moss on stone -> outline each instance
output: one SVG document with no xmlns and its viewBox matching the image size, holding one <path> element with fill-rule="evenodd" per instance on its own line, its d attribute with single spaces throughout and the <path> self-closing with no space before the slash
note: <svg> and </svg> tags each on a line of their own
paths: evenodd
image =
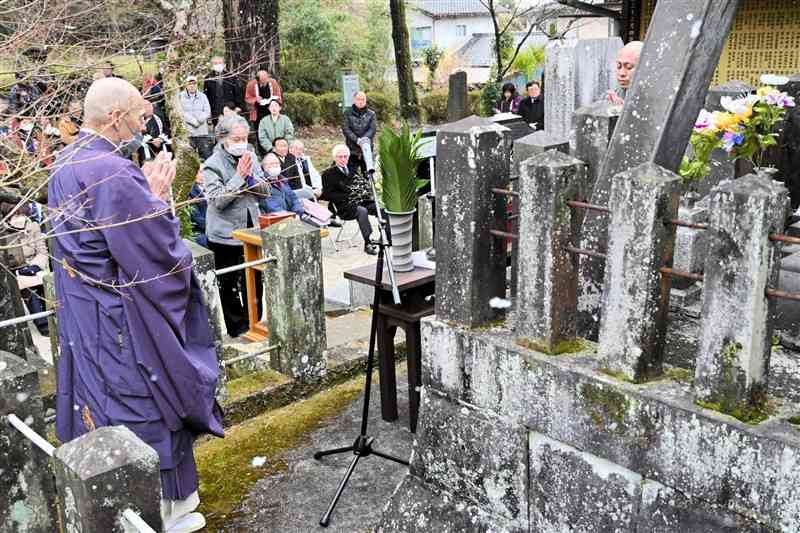
<svg viewBox="0 0 800 533">
<path fill-rule="evenodd" d="M 600 431 L 610 430 L 620 433 L 625 433 L 625 419 L 630 406 L 630 400 L 623 394 L 613 390 L 609 387 L 587 383 L 581 386 L 581 395 L 589 413 L 591 420 Z"/>
<path fill-rule="evenodd" d="M 757 425 L 766 420 L 775 413 L 776 409 L 770 402 L 766 401 L 749 404 L 745 402 L 739 402 L 733 405 L 726 405 L 720 402 L 710 402 L 698 400 L 695 403 L 702 408 L 715 411 L 733 417 L 740 421 L 749 425 Z"/>
<path fill-rule="evenodd" d="M 638 384 L 642 382 L 638 381 L 629 378 L 625 373 L 618 371 L 614 371 L 610 369 L 606 368 L 600 368 L 598 371 L 605 375 L 613 378 L 620 381 L 632 384 Z"/>
<path fill-rule="evenodd" d="M 491 329 L 496 328 L 503 327 L 506 321 L 505 317 L 502 317 L 470 328 L 474 331 L 487 331 Z"/>
<path fill-rule="evenodd" d="M 269 475 L 284 471 L 288 467 L 282 456 L 326 420 L 341 413 L 354 401 L 363 390 L 364 379 L 359 377 L 303 401 L 260 416 L 227 430 L 225 439 L 210 439 L 199 444 L 195 451 L 199 474 L 201 506 L 199 511 L 205 514 L 208 524 L 208 531 L 220 531 L 222 525 L 230 521 L 231 516 L 258 480 Z M 253 467 L 252 462 L 254 457 L 265 457 L 267 462 L 261 467 Z"/>
<path fill-rule="evenodd" d="M 586 342 L 582 339 L 573 339 L 563 340 L 557 343 L 553 350 L 549 350 L 543 341 L 526 338 L 521 338 L 516 341 L 518 345 L 531 350 L 548 355 L 554 356 L 566 354 L 571 354 L 581 352 L 586 348 Z"/>
<path fill-rule="evenodd" d="M 691 383 L 693 378 L 693 372 L 688 369 L 676 367 L 672 367 L 664 369 L 664 377 L 668 378 L 681 383 Z"/>
<path fill-rule="evenodd" d="M 800 425 L 800 415 L 799 415 L 788 418 L 787 421 L 791 424 L 796 425 Z"/>
<path fill-rule="evenodd" d="M 229 381 L 227 386 L 228 392 L 228 401 L 231 402 L 237 401 L 254 393 L 262 391 L 268 387 L 288 382 L 289 378 L 271 369 L 267 369 L 262 371 L 249 374 L 239 378 Z"/>
</svg>

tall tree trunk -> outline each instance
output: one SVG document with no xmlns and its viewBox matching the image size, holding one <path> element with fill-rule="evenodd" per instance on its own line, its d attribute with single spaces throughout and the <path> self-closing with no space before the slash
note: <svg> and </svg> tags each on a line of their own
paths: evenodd
<svg viewBox="0 0 800 533">
<path fill-rule="evenodd" d="M 418 115 L 418 105 L 415 85 L 414 84 L 410 50 L 409 37 L 405 14 L 405 2 L 401 0 L 390 0 L 390 5 L 392 25 L 392 37 L 394 46 L 399 90 L 400 109 L 402 117 L 411 123 L 416 123 Z"/>
<path fill-rule="evenodd" d="M 225 50 L 226 62 L 232 72 L 237 72 L 242 79 L 253 79 L 258 69 L 266 69 L 278 78 L 280 66 L 280 55 L 279 22 L 278 18 L 279 10 L 278 0 L 223 0 Z"/>
</svg>

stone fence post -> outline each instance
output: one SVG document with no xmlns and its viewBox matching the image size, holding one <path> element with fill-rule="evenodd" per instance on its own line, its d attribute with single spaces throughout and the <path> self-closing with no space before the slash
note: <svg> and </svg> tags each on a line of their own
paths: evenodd
<svg viewBox="0 0 800 533">
<path fill-rule="evenodd" d="M 569 143 L 567 139 L 558 137 L 540 130 L 513 141 L 513 159 L 511 169 L 511 178 L 517 180 L 512 187 L 515 191 L 520 192 L 519 182 L 520 168 L 523 162 L 534 156 L 550 150 L 556 150 L 565 154 L 569 154 Z M 520 241 L 512 242 L 511 280 L 510 285 L 510 294 L 512 298 L 516 298 L 518 286 L 518 269 Z M 520 220 L 520 198 L 513 198 L 513 206 L 512 213 L 515 217 L 512 223 L 512 233 L 519 234 Z"/>
<path fill-rule="evenodd" d="M 776 304 L 764 294 L 767 288 L 777 286 L 780 263 L 780 244 L 771 242 L 768 235 L 781 232 L 789 210 L 788 194 L 783 185 L 768 178 L 751 175 L 719 185 L 711 194 L 708 248 L 705 264 L 701 330 L 699 336 L 695 378 L 695 395 L 701 401 L 719 403 L 725 412 L 741 403 L 757 402 L 766 391 L 773 327 L 771 320 Z"/>
<path fill-rule="evenodd" d="M 506 293 L 506 268 L 508 257 L 506 240 L 491 235 L 491 229 L 505 230 L 507 218 L 507 196 L 493 194 L 492 188 L 507 188 L 509 184 L 510 158 L 510 140 L 507 134 L 508 129 L 483 118 L 469 117 L 460 121 L 442 126 L 437 132 L 436 201 L 437 230 L 435 235 L 437 259 L 436 286 L 436 313 L 439 318 L 471 326 L 487 323 L 498 316 L 498 311 L 488 304 L 493 297 L 504 298 Z"/>
<path fill-rule="evenodd" d="M 566 205 L 585 178 L 585 165 L 580 161 L 556 150 L 551 150 L 522 162 L 520 169 L 520 207 L 518 281 L 516 332 L 519 340 L 547 353 L 557 353 L 560 343 L 576 339 L 577 290 L 576 260 L 565 248 L 571 244 L 573 227 L 571 209 Z"/>
<path fill-rule="evenodd" d="M 123 533 L 127 531 L 121 519 L 123 512 L 129 508 L 138 513 L 144 521 L 156 531 L 162 531 L 161 502 L 162 492 L 159 459 L 157 453 L 127 428 L 122 426 L 108 426 L 92 431 L 63 445 L 56 450 L 53 462 L 58 488 L 63 522 L 67 532 L 85 533 L 96 532 Z"/>
<path fill-rule="evenodd" d="M 601 300 L 601 317 L 598 353 L 604 367 L 614 372 L 623 374 L 631 380 L 639 380 L 660 374 L 664 350 L 664 343 L 669 305 L 669 290 L 662 290 L 662 282 L 668 288 L 669 278 L 662 278 L 659 268 L 671 265 L 675 239 L 675 226 L 665 223 L 677 216 L 681 182 L 680 176 L 652 163 L 645 163 L 627 172 L 617 175 L 613 181 L 609 207 L 611 211 L 603 293 Z"/>
<path fill-rule="evenodd" d="M 55 491 L 48 456 L 6 421 L 5 417 L 13 413 L 40 435 L 44 434 L 44 419 L 37 370 L 24 360 L 8 352 L 0 351 L 0 533 L 50 533 L 58 530 L 55 508 Z"/>
<path fill-rule="evenodd" d="M 574 156 L 587 164 L 587 181 L 585 190 L 579 192 L 580 200 L 586 200 L 590 197 L 600 169 L 622 109 L 605 100 L 601 100 L 575 110 L 573 117 L 575 136 L 575 145 Z"/>
<path fill-rule="evenodd" d="M 223 344 L 224 334 L 226 330 L 219 293 L 214 254 L 209 250 L 187 239 L 183 239 L 193 255 L 193 271 L 200 285 L 203 295 L 203 299 L 208 313 L 209 325 L 214 335 L 217 358 L 220 369 L 220 377 L 216 394 L 218 402 L 222 403 L 227 397 L 227 376 L 223 361 Z"/>
<path fill-rule="evenodd" d="M 296 220 L 291 220 L 267 228 L 262 234 L 264 256 L 276 256 L 277 262 L 266 266 L 264 272 L 264 291 L 270 343 L 279 347 L 270 352 L 270 364 L 273 369 L 299 380 L 317 379 L 327 371 L 327 348 L 323 282 L 321 241 L 319 231 Z"/>
</svg>

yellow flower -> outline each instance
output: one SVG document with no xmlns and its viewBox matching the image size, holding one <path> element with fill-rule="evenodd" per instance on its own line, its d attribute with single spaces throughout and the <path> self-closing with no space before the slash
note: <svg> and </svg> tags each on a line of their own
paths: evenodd
<svg viewBox="0 0 800 533">
<path fill-rule="evenodd" d="M 719 130 L 730 131 L 738 126 L 739 122 L 739 118 L 735 115 L 731 113 L 725 112 L 713 112 L 714 120 L 714 126 Z"/>
</svg>

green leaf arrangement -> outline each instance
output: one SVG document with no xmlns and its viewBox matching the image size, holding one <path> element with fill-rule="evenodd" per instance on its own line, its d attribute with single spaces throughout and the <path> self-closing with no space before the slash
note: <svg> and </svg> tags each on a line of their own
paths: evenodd
<svg viewBox="0 0 800 533">
<path fill-rule="evenodd" d="M 416 178 L 417 165 L 421 159 L 418 154 L 420 145 L 421 133 L 412 134 L 408 126 L 404 124 L 398 135 L 390 128 L 384 128 L 379 137 L 379 157 L 378 166 L 382 177 L 381 182 L 381 200 L 385 209 L 389 212 L 409 212 L 417 207 L 417 191 L 426 184 L 428 180 L 421 180 Z"/>
</svg>

